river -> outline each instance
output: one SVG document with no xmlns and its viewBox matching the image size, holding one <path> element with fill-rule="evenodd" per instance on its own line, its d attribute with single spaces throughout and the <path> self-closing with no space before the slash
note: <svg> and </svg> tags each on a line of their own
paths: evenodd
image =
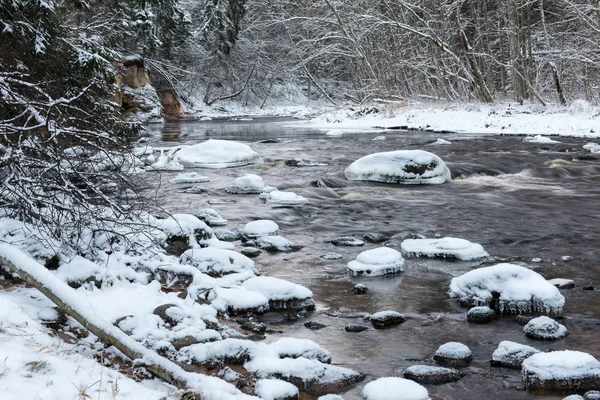
<svg viewBox="0 0 600 400">
<path fill-rule="evenodd" d="M 529 393 L 523 390 L 518 370 L 490 367 L 490 356 L 501 340 L 511 340 L 544 350 L 579 349 L 600 358 L 600 158 L 592 155 L 581 147 L 590 140 L 559 137 L 560 144 L 524 143 L 522 137 L 469 134 L 367 130 L 335 138 L 287 119 L 270 118 L 241 121 L 174 122 L 149 127 L 148 134 L 153 146 L 190 145 L 209 138 L 235 140 L 247 143 L 264 158 L 265 164 L 241 168 L 197 171 L 211 179 L 201 194 L 183 194 L 180 187 L 168 183 L 178 172 L 161 172 L 153 185 L 159 203 L 171 212 L 194 212 L 202 208 L 212 208 L 229 220 L 228 229 L 241 228 L 250 220 L 269 219 L 279 223 L 281 235 L 306 247 L 295 253 L 262 254 L 255 260 L 261 274 L 283 278 L 307 286 L 313 291 L 318 310 L 307 319 L 268 327 L 283 330 L 285 335 L 312 339 L 332 352 L 333 361 L 368 374 L 367 380 L 341 394 L 347 400 L 360 399 L 364 383 L 382 376 L 400 376 L 403 369 L 418 362 L 433 365 L 431 358 L 439 345 L 449 341 L 459 341 L 470 347 L 475 361 L 465 369 L 467 376 L 458 382 L 440 385 L 426 385 L 432 399 L 563 399 L 563 395 Z M 474 325 L 465 321 L 466 312 L 446 294 L 451 278 L 470 270 L 478 264 L 427 259 L 407 258 L 404 272 L 393 277 L 353 278 L 345 274 L 346 264 L 362 251 L 379 246 L 367 243 L 364 247 L 335 247 L 328 240 L 347 235 L 361 236 L 371 231 L 387 234 L 412 233 L 458 237 L 482 244 L 488 253 L 501 259 L 526 262 L 545 277 L 574 279 L 577 288 L 562 291 L 567 300 L 560 322 L 569 329 L 569 337 L 555 342 L 541 342 L 526 338 L 514 316 L 505 315 L 489 324 Z M 343 171 L 352 162 L 367 154 L 398 149 L 421 149 L 435 153 L 448 163 L 454 181 L 440 185 L 406 186 L 346 181 Z M 309 205 L 293 206 L 264 205 L 257 195 L 230 195 L 223 189 L 236 177 L 252 172 L 263 177 L 266 184 L 293 191 L 309 199 Z M 346 333 L 343 328 L 348 323 L 368 324 L 360 319 L 333 317 L 324 313 L 332 308 L 365 314 L 389 309 L 404 313 L 409 319 L 400 326 L 383 330 L 370 329 L 361 333 Z M 299 167 L 285 161 L 299 158 L 327 165 Z M 351 288 L 361 281 L 371 290 L 364 296 L 353 295 Z M 312 320 L 328 325 L 317 332 L 304 327 L 303 323 Z M 339 260 L 324 260 L 321 255 L 335 251 L 344 257 Z M 452 143 L 448 145 L 432 145 L 440 137 Z M 331 189 L 315 187 L 315 180 L 320 179 Z M 399 250 L 400 240 L 392 240 L 388 245 Z M 213 204 L 220 199 L 235 200 L 225 204 Z M 585 285 L 595 285 L 597 290 L 581 290 Z M 562 262 L 561 256 L 573 256 L 572 261 Z M 388 140 L 372 140 L 383 134 Z M 540 263 L 531 263 L 532 258 L 542 258 Z M 268 341 L 281 335 L 270 335 Z"/>
</svg>

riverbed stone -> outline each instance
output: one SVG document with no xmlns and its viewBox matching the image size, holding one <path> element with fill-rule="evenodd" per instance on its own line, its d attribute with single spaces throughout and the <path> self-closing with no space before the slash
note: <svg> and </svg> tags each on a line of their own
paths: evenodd
<svg viewBox="0 0 600 400">
<path fill-rule="evenodd" d="M 217 229 L 213 230 L 213 232 L 217 239 L 221 240 L 222 241 L 231 242 L 242 239 L 241 238 L 241 233 L 237 230 L 232 230 L 226 229 L 220 228 L 222 229 Z"/>
<path fill-rule="evenodd" d="M 264 400 L 299 400 L 299 393 L 298 388 L 291 383 L 276 379 L 261 379 L 256 382 L 254 393 L 255 395 Z"/>
<path fill-rule="evenodd" d="M 364 241 L 354 237 L 350 236 L 345 236 L 347 237 L 342 237 L 336 238 L 331 240 L 331 243 L 336 246 L 362 246 L 366 243 Z"/>
<path fill-rule="evenodd" d="M 353 288 L 353 293 L 357 295 L 363 295 L 367 293 L 369 289 L 368 288 L 366 285 L 362 284 L 356 284 Z"/>
<path fill-rule="evenodd" d="M 342 259 L 343 257 L 342 255 L 338 253 L 331 252 L 323 255 L 321 257 L 326 260 L 335 260 Z"/>
<path fill-rule="evenodd" d="M 481 306 L 479 307 L 474 307 L 470 309 L 467 313 L 467 319 L 469 322 L 480 323 L 486 323 L 492 321 L 496 316 L 496 312 L 490 308 L 486 306 Z"/>
<path fill-rule="evenodd" d="M 565 326 L 546 316 L 542 316 L 533 319 L 526 324 L 523 331 L 530 338 L 542 340 L 557 340 L 566 337 L 568 334 L 567 330 Z"/>
<path fill-rule="evenodd" d="M 596 390 L 600 385 L 600 362 L 591 355 L 583 352 L 566 350 L 543 353 L 538 353 L 526 359 L 523 363 L 521 371 L 522 379 L 527 389 L 538 391 L 544 390 L 555 391 L 568 391 L 572 392 L 577 391 Z"/>
<path fill-rule="evenodd" d="M 180 309 L 177 305 L 173 304 L 164 304 L 159 306 L 154 309 L 153 314 L 157 315 L 158 316 L 164 321 L 169 324 L 173 326 L 177 324 L 180 321 L 178 321 L 171 316 L 167 311 L 168 310 L 172 308 L 176 308 Z"/>
<path fill-rule="evenodd" d="M 258 257 L 262 252 L 262 250 L 257 248 L 251 247 L 244 247 L 240 252 L 247 257 L 252 258 Z"/>
<path fill-rule="evenodd" d="M 433 358 L 437 363 L 457 368 L 465 367 L 471 363 L 472 359 L 472 351 L 465 345 L 458 342 L 449 342 L 440 346 L 435 353 Z"/>
<path fill-rule="evenodd" d="M 306 322 L 304 325 L 306 328 L 314 330 L 319 330 L 324 328 L 328 326 L 327 325 L 319 322 L 313 321 L 309 321 L 311 322 Z"/>
<path fill-rule="evenodd" d="M 464 373 L 456 369 L 443 367 L 422 365 L 414 365 L 407 368 L 403 373 L 403 377 L 423 384 L 440 384 L 454 382 L 465 376 Z"/>
<path fill-rule="evenodd" d="M 572 289 L 576 286 L 573 280 L 560 278 L 557 278 L 548 280 L 548 281 L 555 286 L 560 289 Z"/>
<path fill-rule="evenodd" d="M 370 321 L 376 329 L 380 329 L 393 326 L 398 325 L 406 321 L 406 317 L 402 314 L 398 312 L 389 310 L 375 313 L 370 316 Z"/>
<path fill-rule="evenodd" d="M 197 218 L 203 221 L 208 225 L 212 227 L 213 226 L 222 226 L 227 225 L 228 221 L 220 216 L 214 209 L 209 208 L 205 208 L 200 210 L 194 214 Z"/>
<path fill-rule="evenodd" d="M 256 239 L 256 245 L 260 248 L 266 251 L 273 252 L 292 252 L 301 250 L 304 246 L 291 241 L 281 236 L 267 236 L 265 237 L 261 237 Z"/>
<path fill-rule="evenodd" d="M 363 400 L 430 400 L 430 399 L 427 389 L 419 384 L 411 380 L 397 377 L 383 377 L 368 383 L 363 389 Z"/>
<path fill-rule="evenodd" d="M 249 331 L 260 334 L 264 333 L 267 329 L 267 326 L 263 323 L 252 321 L 248 321 L 240 325 L 241 329 Z"/>
<path fill-rule="evenodd" d="M 584 396 L 583 396 L 585 400 L 600 400 L 600 391 L 598 390 L 593 390 L 585 393 Z"/>
<path fill-rule="evenodd" d="M 561 400 L 585 400 L 584 397 L 583 397 L 579 395 L 570 395 L 566 397 Z"/>
<path fill-rule="evenodd" d="M 349 324 L 345 326 L 344 329 L 346 332 L 357 333 L 362 332 L 369 329 L 368 328 L 368 327 L 363 325 L 353 324 Z"/>
<path fill-rule="evenodd" d="M 531 356 L 540 352 L 539 350 L 533 347 L 509 341 L 502 341 L 492 355 L 491 360 L 491 366 L 499 366 L 516 369 L 521 369 L 523 361 Z"/>
<path fill-rule="evenodd" d="M 381 233 L 368 233 L 364 235 L 363 234 L 363 238 L 366 242 L 375 243 L 381 243 L 386 241 L 389 240 L 389 236 Z"/>
</svg>

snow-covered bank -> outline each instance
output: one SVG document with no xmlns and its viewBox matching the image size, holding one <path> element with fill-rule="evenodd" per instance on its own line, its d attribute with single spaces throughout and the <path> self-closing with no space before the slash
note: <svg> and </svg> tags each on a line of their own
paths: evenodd
<svg viewBox="0 0 600 400">
<path fill-rule="evenodd" d="M 347 134 L 366 129 L 403 129 L 437 131 L 441 133 L 453 132 L 516 135 L 540 135 L 586 137 L 595 138 L 600 136 L 600 107 L 594 106 L 583 100 L 576 100 L 569 107 L 549 106 L 545 107 L 535 104 L 521 105 L 514 103 L 483 104 L 479 103 L 463 104 L 432 103 L 385 104 L 380 107 L 369 108 L 370 112 L 366 113 L 363 109 L 344 109 L 326 113 L 309 121 L 310 126 L 322 129 L 329 134 L 334 130 Z"/>
</svg>

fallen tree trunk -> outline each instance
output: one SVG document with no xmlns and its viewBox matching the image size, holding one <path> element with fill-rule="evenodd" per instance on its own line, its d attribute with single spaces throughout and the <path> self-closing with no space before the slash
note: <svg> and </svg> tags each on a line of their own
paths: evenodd
<svg viewBox="0 0 600 400">
<path fill-rule="evenodd" d="M 136 365 L 141 365 L 157 377 L 181 389 L 191 389 L 198 390 L 203 393 L 208 393 L 225 392 L 235 395 L 243 394 L 232 385 L 216 378 L 185 371 L 180 366 L 150 350 L 131 338 L 118 328 L 98 316 L 88 300 L 55 276 L 36 261 L 12 245 L 5 243 L 0 243 L 0 266 L 5 265 L 22 279 L 45 295 L 63 311 L 74 319 L 95 335 L 105 344 L 112 345 L 132 360 Z"/>
</svg>

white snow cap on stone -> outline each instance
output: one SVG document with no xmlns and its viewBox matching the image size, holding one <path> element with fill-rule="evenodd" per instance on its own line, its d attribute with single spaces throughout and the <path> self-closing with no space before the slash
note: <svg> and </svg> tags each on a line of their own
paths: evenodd
<svg viewBox="0 0 600 400">
<path fill-rule="evenodd" d="M 279 226 L 275 222 L 268 220 L 257 220 L 246 224 L 243 229 L 243 234 L 249 237 L 254 238 L 265 236 L 276 236 L 279 230 Z"/>
<path fill-rule="evenodd" d="M 565 326 L 546 316 L 540 316 L 529 321 L 524 327 L 523 332 L 532 337 L 550 340 L 564 338 L 567 334 L 567 330 Z"/>
<path fill-rule="evenodd" d="M 470 242 L 464 239 L 448 237 L 443 238 L 427 239 L 407 239 L 402 242 L 401 247 L 403 252 L 418 257 L 424 256 L 431 257 L 445 257 L 452 256 L 464 261 L 472 260 L 489 256 L 480 244 Z"/>
<path fill-rule="evenodd" d="M 256 242 L 259 247 L 269 250 L 270 249 L 274 249 L 278 251 L 290 251 L 295 249 L 295 243 L 281 236 L 263 236 L 258 238 L 257 238 Z"/>
<path fill-rule="evenodd" d="M 256 309 L 259 311 L 266 311 L 269 307 L 269 301 L 265 296 L 258 292 L 241 288 L 227 288 L 215 287 L 214 292 L 215 297 L 211 301 L 211 305 L 217 310 L 224 313 L 231 311 L 235 312 Z"/>
<path fill-rule="evenodd" d="M 577 379 L 595 377 L 600 379 L 600 362 L 590 354 L 578 351 L 563 350 L 544 353 L 538 353 L 528 358 L 523 362 L 522 369 L 522 374 L 535 375 L 536 378 L 544 381 L 547 380 Z"/>
<path fill-rule="evenodd" d="M 345 175 L 348 180 L 366 180 L 390 183 L 415 184 L 441 184 L 452 178 L 449 170 L 445 163 L 436 155 L 422 150 L 400 150 L 373 154 L 361 158 L 350 165 L 345 171 Z"/>
<path fill-rule="evenodd" d="M 180 173 L 174 178 L 170 180 L 170 184 L 191 183 L 200 183 L 209 182 L 210 180 L 207 176 L 202 176 L 196 172 L 191 172 L 187 173 Z"/>
<path fill-rule="evenodd" d="M 514 264 L 504 263 L 477 269 L 452 279 L 450 286 L 450 296 L 470 303 L 474 305 L 489 305 L 493 297 L 493 292 L 499 293 L 499 309 L 504 312 L 528 312 L 532 310 L 547 312 L 559 312 L 565 304 L 565 299 L 558 289 L 536 272 Z"/>
<path fill-rule="evenodd" d="M 348 263 L 348 268 L 354 276 L 362 275 L 369 276 L 376 276 L 394 273 L 403 271 L 404 260 L 400 252 L 387 247 L 378 247 L 380 248 L 371 249 L 360 253 L 355 260 Z"/>
<path fill-rule="evenodd" d="M 176 153 L 175 159 L 185 166 L 190 167 L 213 168 L 221 168 L 234 167 L 262 163 L 263 161 L 261 157 L 247 145 L 232 141 L 208 139 L 210 140 L 201 143 L 183 148 Z"/>
<path fill-rule="evenodd" d="M 190 214 L 173 214 L 171 217 L 158 221 L 160 228 L 169 236 L 184 236 L 193 235 L 196 231 L 201 230 L 212 233 L 212 230 L 205 222 Z"/>
<path fill-rule="evenodd" d="M 592 154 L 600 153 L 600 144 L 591 142 L 583 146 L 584 149 L 589 150 Z"/>
<path fill-rule="evenodd" d="M 435 141 L 437 142 L 432 143 L 432 145 L 450 145 L 451 143 L 451 142 L 441 138 L 439 138 Z"/>
<path fill-rule="evenodd" d="M 495 362 L 502 363 L 511 363 L 513 359 L 519 358 L 523 359 L 528 357 L 534 354 L 539 353 L 539 350 L 533 347 L 525 345 L 510 341 L 503 341 L 499 343 L 499 344 L 497 349 L 493 352 L 491 359 Z"/>
<path fill-rule="evenodd" d="M 180 258 L 181 263 L 192 265 L 197 268 L 203 273 L 221 275 L 232 273 L 249 272 L 254 276 L 257 272 L 254 262 L 249 258 L 237 252 L 225 249 L 206 247 L 208 248 L 200 248 L 190 249 L 184 252 Z"/>
<path fill-rule="evenodd" d="M 430 400 L 427 389 L 421 385 L 411 380 L 395 377 L 383 377 L 369 383 L 363 388 L 363 400 Z"/>
<path fill-rule="evenodd" d="M 308 288 L 282 279 L 264 276 L 259 276 L 251 278 L 243 283 L 242 287 L 250 291 L 258 292 L 270 300 L 280 300 L 303 299 L 311 298 L 313 294 Z"/>
<path fill-rule="evenodd" d="M 224 189 L 229 193 L 238 194 L 252 194 L 267 193 L 272 191 L 277 190 L 277 188 L 270 186 L 265 185 L 263 178 L 257 175 L 253 174 L 248 174 L 234 179 L 233 183 Z"/>
<path fill-rule="evenodd" d="M 537 136 L 528 136 L 524 138 L 523 142 L 535 143 L 550 144 L 560 143 L 561 142 L 551 139 L 551 138 L 539 135 L 535 135 Z"/>
<path fill-rule="evenodd" d="M 277 379 L 262 379 L 257 381 L 255 388 L 255 394 L 264 400 L 280 400 L 286 398 L 297 396 L 299 395 L 299 391 L 297 387 L 290 383 Z"/>
<path fill-rule="evenodd" d="M 471 350 L 465 345 L 461 343 L 457 342 L 449 342 L 440 346 L 435 353 L 436 356 L 445 357 L 443 358 L 463 359 L 472 356 Z"/>
<path fill-rule="evenodd" d="M 269 193 L 264 193 L 260 195 L 261 199 L 265 200 L 266 203 L 291 205 L 306 204 L 308 203 L 308 200 L 304 197 L 292 192 L 284 192 L 276 190 Z"/>
</svg>

